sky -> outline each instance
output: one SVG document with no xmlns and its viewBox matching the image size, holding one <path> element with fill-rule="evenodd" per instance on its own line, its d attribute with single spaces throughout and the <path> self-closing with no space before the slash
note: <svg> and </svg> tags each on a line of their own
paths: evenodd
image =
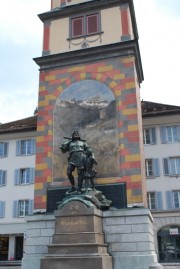
<svg viewBox="0 0 180 269">
<path fill-rule="evenodd" d="M 43 24 L 40 20 L 37 15 L 50 10 L 50 0 L 11 0 L 9 1 L 2 1 L 1 5 L 0 26 L 0 123 L 5 123 L 29 117 L 33 115 L 38 103 L 38 95 L 39 73 L 38 67 L 32 58 L 41 56 L 42 50 Z M 141 84 L 141 100 L 149 101 L 180 106 L 180 0 L 134 0 L 135 10 L 139 36 L 139 43 L 144 76 L 144 80 Z"/>
</svg>

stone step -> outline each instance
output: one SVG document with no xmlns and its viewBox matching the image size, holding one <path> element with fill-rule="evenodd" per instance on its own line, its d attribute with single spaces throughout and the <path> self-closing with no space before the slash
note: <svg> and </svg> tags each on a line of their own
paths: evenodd
<svg viewBox="0 0 180 269">
<path fill-rule="evenodd" d="M 47 256 L 42 259 L 41 260 L 41 269 L 71 269 L 71 268 L 75 269 L 79 269 L 83 268 L 88 269 L 100 269 L 98 268 L 104 269 L 108 269 L 112 268 L 112 257 L 108 255 L 104 255 L 103 256 L 99 256 L 79 257 L 70 256 L 66 257 L 52 256 Z"/>
<path fill-rule="evenodd" d="M 59 233 L 54 235 L 52 241 L 53 244 L 58 244 L 81 243 L 87 243 L 85 242 L 92 243 L 96 243 L 103 244 L 104 242 L 104 234 L 100 233 L 91 233 L 85 232 L 87 233 Z"/>
<path fill-rule="evenodd" d="M 48 253 L 51 254 L 64 254 L 68 255 L 73 254 L 98 254 L 96 253 L 102 254 L 106 254 L 107 252 L 107 244 L 91 244 L 88 243 L 84 244 L 53 244 L 49 246 L 48 247 Z"/>
</svg>

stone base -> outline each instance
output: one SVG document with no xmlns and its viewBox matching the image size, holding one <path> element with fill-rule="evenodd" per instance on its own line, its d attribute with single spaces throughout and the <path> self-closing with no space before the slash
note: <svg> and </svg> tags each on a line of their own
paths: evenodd
<svg viewBox="0 0 180 269">
<path fill-rule="evenodd" d="M 116 209 L 103 212 L 99 210 L 94 211 L 94 217 L 90 214 L 84 218 L 84 211 L 80 216 L 80 222 L 76 219 L 78 208 L 77 206 L 71 208 L 71 216 L 73 216 L 75 221 L 72 220 L 65 210 L 64 215 L 64 221 L 59 214 L 59 210 L 55 212 L 55 216 L 47 214 L 36 215 L 27 217 L 27 221 L 28 225 L 26 233 L 27 235 L 25 241 L 25 253 L 22 262 L 22 269 L 40 269 L 40 264 L 46 261 L 49 269 L 51 268 L 49 264 L 49 257 L 61 263 L 57 256 L 61 257 L 64 265 L 65 259 L 64 261 L 62 256 L 68 255 L 71 260 L 76 260 L 76 257 L 86 264 L 83 269 L 88 269 L 87 268 L 90 259 L 91 263 L 91 268 L 95 269 L 94 263 L 101 264 L 102 268 L 110 268 L 111 258 L 113 261 L 113 269 L 148 269 L 163 268 L 160 264 L 157 263 L 157 257 L 154 246 L 153 225 L 153 219 L 149 210 L 147 209 L 126 209 L 118 210 Z M 50 249 L 54 249 L 58 245 L 60 250 L 70 244 L 71 245 L 68 251 L 66 254 L 50 254 Z M 78 244 L 85 253 L 80 255 L 77 253 L 71 254 L 70 248 L 73 252 L 73 245 L 77 245 Z M 108 244 L 108 252 L 111 256 L 106 255 L 101 250 L 99 254 L 96 253 L 97 249 L 95 249 L 107 244 Z M 89 244 L 86 250 L 81 246 Z M 91 249 L 91 255 L 89 257 L 88 248 Z M 91 225 L 87 225 L 86 219 Z M 72 268 L 74 269 L 74 262 Z"/>
<path fill-rule="evenodd" d="M 104 225 L 105 241 L 109 246 L 108 250 L 113 257 L 113 269 L 149 269 L 150 265 L 157 262 L 157 256 L 155 251 L 153 231 L 153 219 L 149 210 L 150 209 L 141 208 L 139 209 L 115 210 L 110 210 L 106 212 L 103 212 Z"/>
<path fill-rule="evenodd" d="M 23 257 L 22 262 L 21 268 L 26 269 L 36 269 L 40 268 L 40 266 L 42 255 L 37 255 L 33 254 L 35 255 L 31 255 L 25 256 Z"/>
<path fill-rule="evenodd" d="M 155 254 L 153 255 L 149 255 L 147 254 L 141 255 L 141 253 L 137 254 L 138 255 L 134 255 L 130 253 L 128 254 L 130 255 L 125 255 L 121 254 L 117 256 L 114 256 L 113 263 L 114 261 L 114 269 L 149 269 L 149 265 L 152 264 L 153 260 L 157 260 L 157 256 Z"/>
<path fill-rule="evenodd" d="M 48 253 L 45 257 L 41 259 L 41 269 L 93 269 L 112 269 L 112 257 L 107 253 L 107 249 L 108 245 L 104 243 L 104 239 L 102 219 L 102 212 L 94 207 L 87 208 L 89 207 L 78 199 L 74 200 L 73 198 L 71 201 L 67 201 L 61 209 L 55 211 L 55 233 L 52 239 L 52 244 L 48 246 Z"/>
<path fill-rule="evenodd" d="M 150 265 L 149 269 L 163 269 L 163 266 L 161 264 L 157 263 L 154 263 Z"/>
<path fill-rule="evenodd" d="M 52 256 L 48 257 L 48 256 L 41 260 L 41 268 L 46 269 L 82 269 L 80 268 L 87 269 L 108 269 L 112 268 L 112 258 L 109 256 L 101 256 L 91 257 L 93 256 L 87 257 L 80 257 L 76 256 L 72 257 L 64 257 Z"/>
</svg>

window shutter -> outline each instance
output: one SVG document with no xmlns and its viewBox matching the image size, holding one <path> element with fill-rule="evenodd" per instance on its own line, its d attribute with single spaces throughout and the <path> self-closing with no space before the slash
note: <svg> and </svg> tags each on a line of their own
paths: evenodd
<svg viewBox="0 0 180 269">
<path fill-rule="evenodd" d="M 160 172 L 159 163 L 159 159 L 153 159 L 153 168 L 154 172 L 153 170 L 155 176 L 158 177 L 160 176 Z"/>
<path fill-rule="evenodd" d="M 13 217 L 18 217 L 18 207 L 19 201 L 17 200 L 15 201 L 13 201 Z"/>
<path fill-rule="evenodd" d="M 35 169 L 34 168 L 30 168 L 30 183 L 34 183 L 35 173 Z"/>
<path fill-rule="evenodd" d="M 9 143 L 7 142 L 5 143 L 4 144 L 4 156 L 7 157 L 8 151 L 8 147 Z"/>
<path fill-rule="evenodd" d="M 156 129 L 155 128 L 151 128 L 151 144 L 156 144 Z"/>
<path fill-rule="evenodd" d="M 177 170 L 177 174 L 180 175 L 180 158 L 177 158 L 176 160 Z"/>
<path fill-rule="evenodd" d="M 16 156 L 22 155 L 21 154 L 21 141 L 16 141 Z"/>
<path fill-rule="evenodd" d="M 92 15 L 88 15 L 87 18 L 87 22 L 86 20 L 87 26 L 86 24 L 87 29 L 85 30 L 87 30 L 87 34 L 91 34 L 99 32 L 98 31 L 98 14 L 94 14 Z"/>
<path fill-rule="evenodd" d="M 2 216 L 4 219 L 5 215 L 5 202 L 2 202 Z"/>
<path fill-rule="evenodd" d="M 164 168 L 164 175 L 169 175 L 169 167 L 168 158 L 164 158 L 163 160 Z"/>
<path fill-rule="evenodd" d="M 166 127 L 161 127 L 160 129 L 161 143 L 167 143 L 166 129 Z"/>
<path fill-rule="evenodd" d="M 180 143 L 180 125 L 178 125 L 177 128 L 177 139 Z"/>
<path fill-rule="evenodd" d="M 31 142 L 31 154 L 35 154 L 36 152 L 36 139 L 32 139 Z"/>
<path fill-rule="evenodd" d="M 2 171 L 2 185 L 6 185 L 7 183 L 7 171 Z"/>
<path fill-rule="evenodd" d="M 166 201 L 167 209 L 173 209 L 174 208 L 173 197 L 173 192 L 171 191 L 166 191 Z"/>
<path fill-rule="evenodd" d="M 162 210 L 163 209 L 162 198 L 162 192 L 156 192 L 157 206 L 157 210 Z"/>
<path fill-rule="evenodd" d="M 33 213 L 33 207 L 34 201 L 33 200 L 29 200 L 28 203 L 28 215 L 32 215 Z"/>
<path fill-rule="evenodd" d="M 15 169 L 14 178 L 14 183 L 15 185 L 19 185 L 20 183 L 20 169 Z"/>
<path fill-rule="evenodd" d="M 5 202 L 4 201 L 0 201 L 0 218 L 4 218 L 5 216 Z"/>
<path fill-rule="evenodd" d="M 84 35 L 83 34 L 83 17 L 80 17 L 72 19 L 72 37 L 76 37 Z"/>
</svg>

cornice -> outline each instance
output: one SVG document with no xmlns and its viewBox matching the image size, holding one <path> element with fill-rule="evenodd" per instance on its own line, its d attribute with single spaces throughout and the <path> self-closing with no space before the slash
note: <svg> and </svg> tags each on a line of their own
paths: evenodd
<svg viewBox="0 0 180 269">
<path fill-rule="evenodd" d="M 40 67 L 40 71 L 62 67 L 71 66 L 79 64 L 83 64 L 103 60 L 126 56 L 127 57 L 134 56 L 135 60 L 138 78 L 140 84 L 144 80 L 141 59 L 139 49 L 138 40 L 132 40 L 130 41 L 120 42 L 108 45 L 99 46 L 91 48 L 89 48 L 73 51 L 63 53 L 55 54 L 39 57 L 33 59 Z"/>
<path fill-rule="evenodd" d="M 177 115 L 179 114 L 180 116 L 180 109 L 175 109 L 177 110 L 165 111 L 160 111 L 152 112 L 142 113 L 142 117 L 145 118 L 155 117 L 162 116 Z"/>
</svg>

